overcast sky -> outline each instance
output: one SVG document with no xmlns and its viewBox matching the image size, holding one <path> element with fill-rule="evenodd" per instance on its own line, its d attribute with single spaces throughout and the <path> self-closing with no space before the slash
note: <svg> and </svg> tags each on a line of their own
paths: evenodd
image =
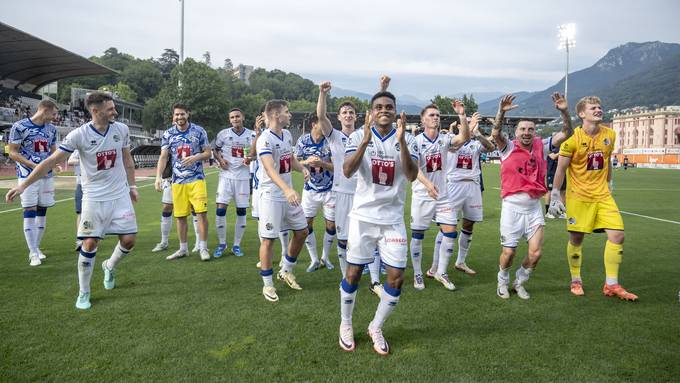
<svg viewBox="0 0 680 383">
<path fill-rule="evenodd" d="M 185 0 L 185 57 L 200 58 L 206 50 L 211 52 L 213 65 L 220 66 L 227 57 L 234 62 L 298 73 L 316 81 L 328 79 L 336 86 L 370 93 L 375 90 L 378 75 L 383 72 L 392 76 L 394 93 L 429 98 L 434 94 L 450 94 L 461 92 L 540 90 L 558 81 L 564 75 L 565 53 L 557 49 L 557 25 L 569 22 L 577 23 L 576 45 L 570 58 L 573 71 L 589 67 L 610 49 L 627 42 L 658 41 L 680 43 L 680 1 L 668 0 L 580 1 L 444 1 L 422 0 L 413 1 L 357 0 L 330 1 L 318 0 L 279 1 L 265 0 L 226 1 L 210 0 Z M 4 0 L 0 21 L 84 56 L 100 55 L 110 46 L 140 58 L 158 57 L 166 47 L 179 51 L 180 27 L 180 4 L 178 0 L 120 0 L 116 1 L 36 0 Z"/>
</svg>

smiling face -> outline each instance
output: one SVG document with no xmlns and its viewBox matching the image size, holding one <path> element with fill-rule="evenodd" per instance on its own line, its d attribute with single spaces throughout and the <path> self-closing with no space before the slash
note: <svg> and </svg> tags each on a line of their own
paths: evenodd
<svg viewBox="0 0 680 383">
<path fill-rule="evenodd" d="M 180 127 L 182 130 L 187 125 L 189 116 L 188 112 L 184 109 L 180 108 L 175 108 L 173 111 L 173 123 Z"/>
<path fill-rule="evenodd" d="M 579 112 L 579 116 L 582 120 L 593 123 L 598 123 L 602 121 L 603 113 L 600 103 L 590 103 L 586 102 L 583 110 Z"/>
<path fill-rule="evenodd" d="M 373 101 L 371 110 L 372 118 L 376 125 L 382 127 L 390 127 L 394 122 L 396 118 L 396 107 L 395 102 L 390 98 L 385 96 L 383 97 L 378 97 Z"/>
<path fill-rule="evenodd" d="M 354 127 L 356 120 L 356 112 L 354 108 L 348 105 L 346 105 L 341 107 L 338 113 L 337 117 L 341 124 L 348 127 Z"/>
<path fill-rule="evenodd" d="M 535 136 L 535 126 L 534 122 L 524 120 L 519 122 L 517 126 L 515 131 L 515 135 L 517 139 L 523 147 L 530 147 Z"/>
</svg>

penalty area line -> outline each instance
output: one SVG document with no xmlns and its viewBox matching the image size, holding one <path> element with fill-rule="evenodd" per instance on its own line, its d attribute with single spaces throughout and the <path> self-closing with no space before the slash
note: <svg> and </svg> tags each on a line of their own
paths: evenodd
<svg viewBox="0 0 680 383">
<path fill-rule="evenodd" d="M 621 213 L 638 217 L 645 218 L 658 221 L 675 224 L 680 225 L 680 222 L 654 217 L 638 214 L 630 212 L 622 211 L 620 210 Z"/>
</svg>

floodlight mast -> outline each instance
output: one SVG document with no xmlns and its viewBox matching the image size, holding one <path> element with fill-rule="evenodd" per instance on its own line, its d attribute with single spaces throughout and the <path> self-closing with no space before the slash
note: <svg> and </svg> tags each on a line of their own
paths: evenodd
<svg viewBox="0 0 680 383">
<path fill-rule="evenodd" d="M 184 56 L 184 0 L 178 0 L 181 4 L 181 8 L 180 39 L 180 55 L 179 62 L 183 64 Z"/>
<path fill-rule="evenodd" d="M 570 48 L 575 47 L 575 23 L 569 23 L 567 24 L 563 24 L 558 26 L 558 30 L 559 44 L 558 49 L 565 49 L 566 53 L 566 65 L 565 76 L 564 95 L 566 100 L 568 100 L 568 86 L 569 64 L 569 56 Z"/>
</svg>

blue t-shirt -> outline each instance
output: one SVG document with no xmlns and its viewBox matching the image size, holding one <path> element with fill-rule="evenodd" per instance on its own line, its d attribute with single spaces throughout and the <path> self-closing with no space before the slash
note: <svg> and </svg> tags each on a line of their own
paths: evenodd
<svg viewBox="0 0 680 383">
<path fill-rule="evenodd" d="M 25 118 L 14 123 L 11 129 L 9 143 L 20 145 L 20 154 L 25 158 L 34 163 L 38 164 L 43 160 L 50 156 L 52 147 L 56 144 L 57 131 L 55 126 L 50 124 L 40 125 L 34 124 L 29 118 Z M 27 178 L 33 170 L 17 162 L 16 165 L 16 173 L 19 178 Z M 52 177 L 52 171 L 50 170 L 46 177 Z"/>
<path fill-rule="evenodd" d="M 191 183 L 205 178 L 203 168 L 202 161 L 197 161 L 187 168 L 181 164 L 183 159 L 196 154 L 202 153 L 209 144 L 206 131 L 201 127 L 190 122 L 188 128 L 184 131 L 179 130 L 177 126 L 174 125 L 164 132 L 160 149 L 167 149 L 171 157 L 173 172 L 172 183 L 181 184 Z"/>
<path fill-rule="evenodd" d="M 317 156 L 324 162 L 331 163 L 331 153 L 329 145 L 325 137 L 322 136 L 321 140 L 316 144 L 309 133 L 299 137 L 296 147 L 295 154 L 299 160 L 305 160 L 313 156 Z M 333 172 L 327 170 L 320 167 L 307 166 L 311 176 L 309 180 L 305 182 L 304 189 L 319 192 L 325 192 L 331 190 L 333 183 Z"/>
</svg>

